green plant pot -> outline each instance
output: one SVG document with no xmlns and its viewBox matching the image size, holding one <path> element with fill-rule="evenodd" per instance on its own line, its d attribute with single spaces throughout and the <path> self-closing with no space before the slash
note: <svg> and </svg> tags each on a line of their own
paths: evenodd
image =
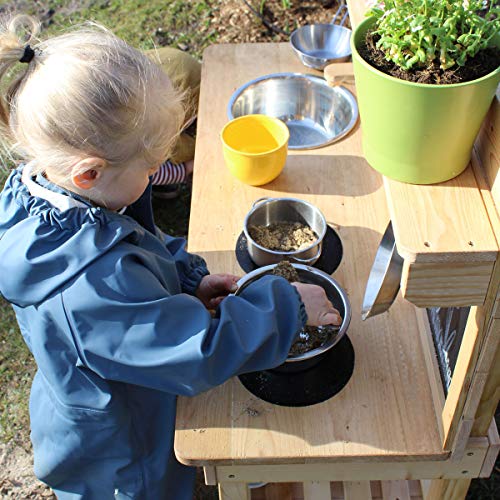
<svg viewBox="0 0 500 500">
<path fill-rule="evenodd" d="M 364 39 L 366 32 L 374 23 L 375 18 L 368 18 L 358 25 L 351 39 L 353 63 L 362 133 L 363 150 L 366 159 L 372 167 L 387 177 L 404 182 L 416 184 L 431 184 L 445 181 L 458 175 L 466 168 L 470 160 L 473 144 L 494 96 L 500 79 L 500 67 L 488 75 L 470 82 L 447 85 L 437 85 L 413 83 L 389 76 L 371 66 L 359 55 L 357 48 Z"/>
</svg>

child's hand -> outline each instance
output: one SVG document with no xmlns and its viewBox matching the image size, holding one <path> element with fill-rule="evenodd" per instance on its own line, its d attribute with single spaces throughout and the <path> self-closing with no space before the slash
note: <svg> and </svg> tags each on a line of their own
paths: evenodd
<svg viewBox="0 0 500 500">
<path fill-rule="evenodd" d="M 330 324 L 339 325 L 343 322 L 339 312 L 336 310 L 328 299 L 324 290 L 324 289 L 319 286 L 295 282 L 293 283 L 300 295 L 305 307 L 308 318 L 307 324 L 311 326 L 317 326 Z"/>
<path fill-rule="evenodd" d="M 197 298 L 199 298 L 208 309 L 215 309 L 219 304 L 229 293 L 234 293 L 237 289 L 237 285 L 238 277 L 230 274 L 214 274 L 212 275 L 208 275 L 203 277 L 195 293 Z"/>
</svg>

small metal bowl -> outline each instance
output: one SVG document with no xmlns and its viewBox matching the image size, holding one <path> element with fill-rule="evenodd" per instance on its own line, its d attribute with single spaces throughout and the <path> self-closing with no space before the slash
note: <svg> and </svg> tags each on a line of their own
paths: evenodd
<svg viewBox="0 0 500 500">
<path fill-rule="evenodd" d="M 377 251 L 375 258 L 368 280 L 363 301 L 362 312 L 362 320 L 382 313 L 388 310 L 394 301 L 399 291 L 404 259 L 398 253 L 396 247 L 395 239 L 391 222 L 390 222 L 383 236 Z"/>
<path fill-rule="evenodd" d="M 331 276 L 316 268 L 299 264 L 292 264 L 299 276 L 300 282 L 317 285 L 323 288 L 328 298 L 339 312 L 343 319 L 337 333 L 330 338 L 330 340 L 321 346 L 299 355 L 289 356 L 283 364 L 273 369 L 280 372 L 293 372 L 302 371 L 309 368 L 319 362 L 327 352 L 339 342 L 346 333 L 349 327 L 351 318 L 351 307 L 347 294 L 338 283 Z M 237 284 L 239 288 L 234 295 L 239 295 L 249 285 L 263 276 L 271 273 L 276 264 L 271 265 L 259 268 L 249 273 L 239 280 Z"/>
<path fill-rule="evenodd" d="M 322 70 L 329 64 L 335 62 L 343 62 L 348 61 L 352 53 L 350 45 L 350 40 L 352 32 L 349 28 L 342 26 L 331 24 L 316 24 L 302 26 L 293 32 L 290 38 L 290 43 L 296 54 L 304 65 L 318 70 Z"/>
<path fill-rule="evenodd" d="M 278 118 L 284 121 L 290 130 L 288 148 L 292 150 L 318 148 L 335 142 L 350 132 L 358 118 L 358 108 L 355 98 L 348 90 L 341 86 L 332 87 L 322 77 L 297 73 L 276 73 L 254 79 L 237 89 L 233 94 L 228 105 L 227 112 L 229 119 L 251 114 L 262 114 Z"/>
<path fill-rule="evenodd" d="M 313 265 L 320 257 L 322 249 L 322 245 L 327 229 L 326 219 L 319 209 L 306 201 L 294 198 L 261 198 L 255 201 L 252 208 L 245 218 L 243 229 L 247 242 L 247 250 L 254 263 L 259 266 L 265 266 L 278 263 L 283 260 L 287 260 L 309 265 Z M 318 237 L 316 241 L 306 248 L 294 251 L 279 251 L 270 249 L 258 244 L 251 236 L 249 230 L 249 226 L 267 226 L 272 223 L 279 222 L 299 222 L 308 226 L 315 232 Z"/>
</svg>

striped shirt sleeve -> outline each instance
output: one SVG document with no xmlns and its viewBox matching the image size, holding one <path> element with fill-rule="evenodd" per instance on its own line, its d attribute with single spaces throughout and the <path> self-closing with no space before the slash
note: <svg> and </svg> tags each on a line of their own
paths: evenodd
<svg viewBox="0 0 500 500">
<path fill-rule="evenodd" d="M 176 164 L 168 160 L 162 164 L 157 172 L 153 175 L 152 180 L 152 185 L 166 185 L 180 183 L 184 182 L 186 178 L 186 171 L 184 163 L 180 163 Z"/>
</svg>

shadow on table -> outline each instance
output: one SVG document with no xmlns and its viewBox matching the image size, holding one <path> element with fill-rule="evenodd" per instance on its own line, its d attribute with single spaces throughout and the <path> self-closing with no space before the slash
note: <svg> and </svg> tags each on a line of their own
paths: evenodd
<svg viewBox="0 0 500 500">
<path fill-rule="evenodd" d="M 363 157 L 342 155 L 325 155 L 295 154 L 288 156 L 285 168 L 277 179 L 261 187 L 266 190 L 281 191 L 285 193 L 302 194 L 349 196 L 353 197 L 366 195 L 376 191 L 382 187 L 382 176 L 373 169 L 369 165 Z"/>
</svg>

